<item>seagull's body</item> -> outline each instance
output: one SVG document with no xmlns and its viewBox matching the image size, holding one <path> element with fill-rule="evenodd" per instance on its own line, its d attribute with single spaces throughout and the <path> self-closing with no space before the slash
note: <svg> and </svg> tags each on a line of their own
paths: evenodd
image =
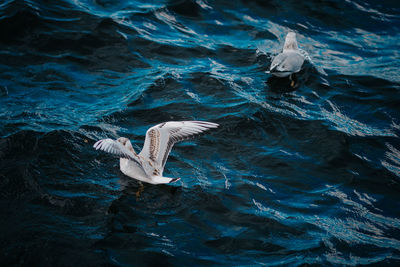
<svg viewBox="0 0 400 267">
<path fill-rule="evenodd" d="M 130 177 L 147 183 L 156 184 L 163 184 L 177 181 L 179 178 L 162 177 L 165 164 L 173 145 L 177 142 L 182 141 L 212 128 L 217 128 L 219 125 L 215 123 L 199 121 L 170 121 L 159 124 L 148 129 L 142 151 L 138 155 L 133 149 L 131 142 L 126 137 L 121 137 L 116 140 L 108 139 L 103 139 L 98 141 L 94 144 L 94 148 L 120 156 L 120 170 L 126 175 Z"/>
<path fill-rule="evenodd" d="M 296 34 L 294 32 L 290 32 L 286 35 L 284 46 L 282 52 L 275 57 L 272 62 L 270 68 L 270 73 L 275 76 L 280 77 L 286 77 L 292 75 L 292 74 L 300 71 L 302 66 L 304 62 L 304 57 L 299 51 L 296 38 Z"/>
</svg>

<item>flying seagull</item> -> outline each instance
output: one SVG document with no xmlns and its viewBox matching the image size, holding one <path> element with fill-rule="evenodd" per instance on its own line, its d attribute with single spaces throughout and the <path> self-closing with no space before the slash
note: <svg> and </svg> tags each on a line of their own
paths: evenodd
<svg viewBox="0 0 400 267">
<path fill-rule="evenodd" d="M 96 142 L 93 147 L 97 150 L 99 149 L 109 153 L 114 154 L 120 157 L 120 169 L 125 175 L 143 182 L 154 184 L 164 184 L 174 182 L 181 178 L 175 178 L 163 177 L 163 170 L 169 154 L 174 144 L 192 137 L 212 128 L 217 128 L 219 125 L 215 123 L 202 121 L 169 121 L 154 126 L 147 130 L 144 145 L 141 152 L 138 154 L 134 151 L 130 140 L 122 136 L 116 140 L 109 139 L 103 139 Z"/>
<path fill-rule="evenodd" d="M 296 37 L 296 35 L 294 32 L 290 32 L 286 35 L 284 46 L 282 52 L 275 57 L 272 62 L 270 68 L 269 72 L 273 75 L 277 77 L 285 77 L 290 76 L 291 84 L 292 88 L 294 86 L 294 82 L 292 79 L 292 74 L 300 71 L 302 66 L 304 62 L 304 57 L 298 48 Z"/>
</svg>

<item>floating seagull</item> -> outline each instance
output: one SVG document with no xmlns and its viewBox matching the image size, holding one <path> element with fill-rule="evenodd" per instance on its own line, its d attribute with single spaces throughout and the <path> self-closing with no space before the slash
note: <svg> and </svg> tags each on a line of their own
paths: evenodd
<svg viewBox="0 0 400 267">
<path fill-rule="evenodd" d="M 273 60 L 270 67 L 270 73 L 275 76 L 280 77 L 285 77 L 290 76 L 291 84 L 292 88 L 294 86 L 294 82 L 292 79 L 292 74 L 300 71 L 302 66 L 304 62 L 304 57 L 298 48 L 296 37 L 296 34 L 293 32 L 289 32 L 286 37 L 282 53 L 278 54 Z"/>
<path fill-rule="evenodd" d="M 120 170 L 126 175 L 141 181 L 153 184 L 164 184 L 174 182 L 181 178 L 171 178 L 162 176 L 165 164 L 169 154 L 174 144 L 192 137 L 212 128 L 216 128 L 220 125 L 211 122 L 197 121 L 169 121 L 154 126 L 147 130 L 144 145 L 142 151 L 138 154 L 134 151 L 130 140 L 122 136 L 116 140 L 108 139 L 103 139 L 96 142 L 93 147 L 97 150 L 99 149 L 116 155 L 120 157 Z"/>
</svg>

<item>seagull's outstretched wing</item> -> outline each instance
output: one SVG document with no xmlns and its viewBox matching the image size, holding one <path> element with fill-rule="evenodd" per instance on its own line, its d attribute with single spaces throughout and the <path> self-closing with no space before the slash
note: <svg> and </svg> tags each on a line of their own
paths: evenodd
<svg viewBox="0 0 400 267">
<path fill-rule="evenodd" d="M 151 161 L 154 168 L 158 173 L 162 174 L 166 162 L 169 154 L 174 144 L 201 133 L 209 129 L 218 127 L 219 125 L 211 122 L 197 121 L 170 121 L 162 123 L 150 128 L 146 133 L 146 139 L 142 150 L 139 155 Z"/>
<path fill-rule="evenodd" d="M 125 158 L 133 161 L 137 163 L 137 164 L 141 166 L 140 160 L 138 156 L 127 148 L 123 146 L 120 142 L 107 138 L 108 139 L 103 139 L 96 142 L 93 147 L 97 150 L 99 149 L 112 154 L 116 155 L 121 158 Z"/>
</svg>

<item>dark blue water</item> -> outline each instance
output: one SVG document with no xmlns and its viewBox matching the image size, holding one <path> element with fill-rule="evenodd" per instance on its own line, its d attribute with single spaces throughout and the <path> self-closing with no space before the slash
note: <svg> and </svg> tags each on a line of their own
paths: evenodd
<svg viewBox="0 0 400 267">
<path fill-rule="evenodd" d="M 0 7 L 0 265 L 39 266 L 191 266 L 317 265 L 400 264 L 400 4 L 396 1 L 223 1 L 27 0 L 2 0 Z M 91 147 L 100 138 L 130 137 L 136 150 L 141 150 L 146 129 L 167 120 L 205 120 L 219 123 L 221 127 L 196 139 L 175 146 L 166 165 L 165 176 L 182 178 L 176 184 L 156 186 L 146 184 L 140 196 L 135 196 L 140 184 L 120 173 L 118 160 Z M 290 30 L 296 31 L 300 47 L 311 56 L 297 76 L 298 86 L 293 90 L 289 80 L 274 78 L 266 73 L 273 57 L 280 52 L 286 33 Z"/>
</svg>

